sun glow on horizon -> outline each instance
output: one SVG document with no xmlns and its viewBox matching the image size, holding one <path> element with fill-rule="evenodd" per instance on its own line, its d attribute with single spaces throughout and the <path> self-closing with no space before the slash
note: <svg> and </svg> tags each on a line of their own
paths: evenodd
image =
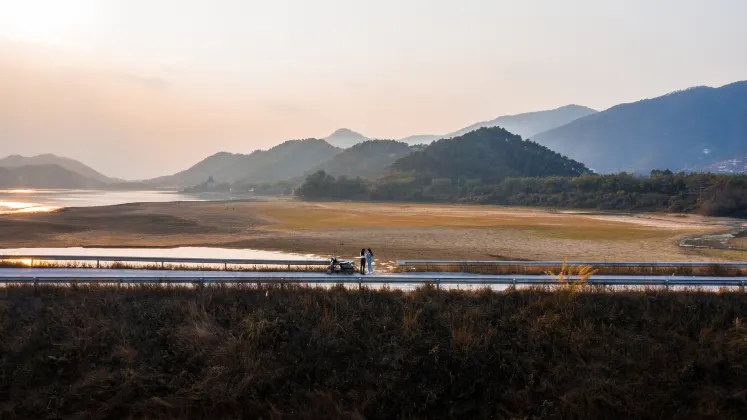
<svg viewBox="0 0 747 420">
<path fill-rule="evenodd" d="M 13 1 L 0 7 L 0 11 L 3 15 L 0 19 L 0 25 L 4 30 L 4 34 L 19 40 L 52 44 L 62 43 L 77 32 L 81 27 L 92 22 L 95 16 L 95 1 L 91 0 L 62 1 L 56 0 L 52 1 L 46 0 L 25 0 L 21 1 Z"/>
</svg>

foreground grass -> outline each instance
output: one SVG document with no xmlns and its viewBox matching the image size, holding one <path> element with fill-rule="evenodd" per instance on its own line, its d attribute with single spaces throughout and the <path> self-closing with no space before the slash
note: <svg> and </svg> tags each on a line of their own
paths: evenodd
<svg viewBox="0 0 747 420">
<path fill-rule="evenodd" d="M 504 292 L 446 292 L 427 287 L 408 294 L 399 291 L 297 288 L 207 287 L 203 289 L 147 287 L 11 287 L 0 290 L 0 418 L 507 418 L 744 418 L 747 411 L 747 328 L 740 317 L 747 313 L 747 296 L 737 293 L 638 291 L 619 292 L 567 290 L 553 293 L 540 289 Z"/>
</svg>

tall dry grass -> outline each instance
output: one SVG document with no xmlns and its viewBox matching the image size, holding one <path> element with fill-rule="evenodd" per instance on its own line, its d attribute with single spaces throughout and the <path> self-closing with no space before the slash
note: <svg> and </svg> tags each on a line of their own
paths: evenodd
<svg viewBox="0 0 747 420">
<path fill-rule="evenodd" d="M 740 293 L 672 292 L 640 289 L 616 292 L 593 288 L 568 300 L 566 294 L 540 289 L 498 291 L 444 291 L 428 286 L 412 292 L 342 288 L 322 289 L 298 287 L 230 287 L 215 285 L 199 289 L 142 286 L 123 289 L 104 287 L 9 286 L 0 290 L 0 419 L 88 418 L 171 418 L 196 419 L 275 418 L 302 419 L 481 418 L 554 419 L 577 418 L 691 418 L 742 419 L 747 411 L 747 329 L 744 322 L 747 297 Z"/>
<path fill-rule="evenodd" d="M 618 267 L 592 266 L 598 275 L 637 275 L 644 276 L 648 275 L 659 276 L 711 276 L 732 277 L 747 276 L 747 268 L 736 268 L 713 262 L 715 263 L 700 267 L 648 267 L 644 266 L 630 267 Z M 524 274 L 535 275 L 544 274 L 548 272 L 557 272 L 563 269 L 562 262 L 556 266 L 532 266 L 530 262 L 524 262 L 520 265 L 505 265 L 497 266 L 468 264 L 440 265 L 423 265 L 403 267 L 396 267 L 394 271 L 402 273 L 411 272 L 457 272 L 478 274 L 499 275 Z"/>
</svg>

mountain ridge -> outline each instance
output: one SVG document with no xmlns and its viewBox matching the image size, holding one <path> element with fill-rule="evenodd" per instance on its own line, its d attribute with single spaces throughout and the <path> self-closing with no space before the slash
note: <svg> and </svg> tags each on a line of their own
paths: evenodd
<svg viewBox="0 0 747 420">
<path fill-rule="evenodd" d="M 267 150 L 257 150 L 249 154 L 235 154 L 227 152 L 219 152 L 208 157 L 186 169 L 175 174 L 152 179 L 145 182 L 153 185 L 184 188 L 202 183 L 212 176 L 216 182 L 234 183 L 239 181 L 260 183 L 284 181 L 302 176 L 308 171 L 327 160 L 342 150 L 331 145 L 324 140 L 316 139 L 305 139 L 303 140 L 289 140 Z"/>
<path fill-rule="evenodd" d="M 457 137 L 480 128 L 499 126 L 526 139 L 534 135 L 565 124 L 581 117 L 597 113 L 594 109 L 580 105 L 569 104 L 553 109 L 527 112 L 500 116 L 491 120 L 478 122 L 471 125 L 443 135 L 420 134 L 408 136 L 397 140 L 411 145 L 418 144 L 427 144 L 440 139 Z M 337 130 L 325 139 L 331 144 L 343 148 L 347 148 L 364 141 L 375 139 L 346 128 L 342 128 Z"/>
<path fill-rule="evenodd" d="M 626 171 L 646 173 L 653 169 L 677 169 L 687 167 L 703 167 L 723 159 L 728 159 L 745 151 L 747 139 L 747 80 L 718 87 L 694 87 L 676 91 L 661 96 L 618 105 L 601 112 L 583 117 L 564 125 L 536 135 L 532 140 L 575 159 L 582 161 L 599 172 L 617 172 Z"/>
<path fill-rule="evenodd" d="M 0 167 L 0 188 L 25 188 L 48 189 L 100 189 L 105 188 L 108 184 L 98 180 L 90 178 L 55 164 L 49 164 L 43 165 L 30 165 L 11 167 Z"/>
<path fill-rule="evenodd" d="M 340 128 L 324 139 L 326 141 L 333 146 L 345 149 L 367 140 L 372 140 L 372 139 L 352 130 L 345 128 Z"/>
<path fill-rule="evenodd" d="M 4 158 L 0 159 L 0 167 L 13 168 L 26 166 L 47 165 L 57 165 L 60 167 L 79 174 L 85 177 L 93 179 L 110 184 L 123 182 L 122 180 L 106 176 L 90 167 L 77 160 L 65 157 L 58 156 L 50 153 L 46 153 L 28 157 L 16 154 L 7 156 Z"/>
<path fill-rule="evenodd" d="M 315 167 L 312 172 L 322 170 L 326 173 L 335 177 L 344 176 L 351 178 L 359 177 L 366 178 L 375 178 L 384 175 L 396 160 L 411 153 L 412 149 L 407 143 L 392 140 L 367 140 L 344 150 L 326 162 Z"/>
</svg>

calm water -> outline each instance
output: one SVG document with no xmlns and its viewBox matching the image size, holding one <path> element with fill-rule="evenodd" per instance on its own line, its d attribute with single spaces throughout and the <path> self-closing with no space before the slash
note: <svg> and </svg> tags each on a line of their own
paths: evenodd
<svg viewBox="0 0 747 420">
<path fill-rule="evenodd" d="M 213 248 L 201 247 L 154 248 L 73 248 L 28 248 L 0 249 L 0 256 L 25 255 L 87 256 L 148 257 L 197 258 L 234 259 L 298 260 L 319 259 L 319 257 L 311 254 L 297 254 L 269 251 L 246 249 Z"/>
<path fill-rule="evenodd" d="M 102 191 L 80 190 L 33 190 L 17 189 L 15 190 L 0 190 L 0 214 L 27 212 L 35 212 L 48 211 L 64 207 L 84 207 L 114 205 L 137 202 L 202 201 L 231 199 L 228 195 L 222 196 L 192 195 L 169 191 Z"/>
</svg>

